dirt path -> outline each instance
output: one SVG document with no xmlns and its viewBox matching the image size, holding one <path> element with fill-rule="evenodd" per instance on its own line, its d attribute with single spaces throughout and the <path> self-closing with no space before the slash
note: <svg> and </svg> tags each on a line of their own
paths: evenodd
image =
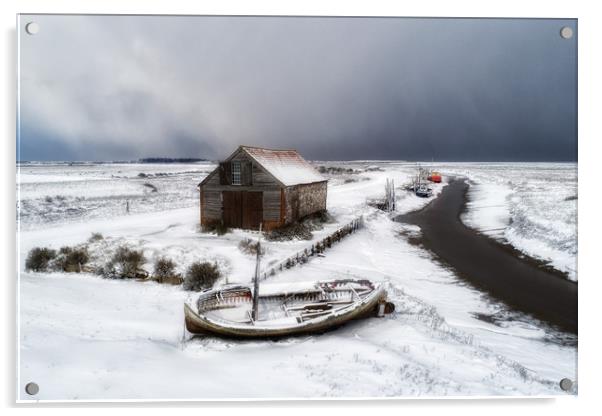
<svg viewBox="0 0 602 416">
<path fill-rule="evenodd" d="M 421 243 L 454 268 L 459 276 L 498 299 L 517 309 L 534 315 L 573 333 L 577 333 L 577 283 L 567 280 L 562 273 L 545 266 L 542 262 L 526 256 L 510 246 L 500 243 L 469 228 L 461 222 L 460 216 L 466 206 L 468 185 L 463 179 L 454 179 L 435 200 L 421 210 L 397 218 L 398 221 L 419 225 L 422 231 Z"/>
</svg>

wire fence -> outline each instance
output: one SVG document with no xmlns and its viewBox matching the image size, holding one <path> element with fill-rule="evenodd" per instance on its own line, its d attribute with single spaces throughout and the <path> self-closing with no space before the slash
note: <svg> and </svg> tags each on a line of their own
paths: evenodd
<svg viewBox="0 0 602 416">
<path fill-rule="evenodd" d="M 356 232 L 364 226 L 363 216 L 360 216 L 330 234 L 321 240 L 304 249 L 299 251 L 274 265 L 272 265 L 265 271 L 260 274 L 260 279 L 264 280 L 277 274 L 277 273 L 308 262 L 311 257 L 320 255 L 347 236 Z"/>
</svg>

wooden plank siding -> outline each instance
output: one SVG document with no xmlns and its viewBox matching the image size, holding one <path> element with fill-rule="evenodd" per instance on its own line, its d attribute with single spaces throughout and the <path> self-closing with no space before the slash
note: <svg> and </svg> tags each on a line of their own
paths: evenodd
<svg viewBox="0 0 602 416">
<path fill-rule="evenodd" d="M 263 222 L 263 192 L 242 192 L 242 205 L 241 209 L 242 213 L 242 228 L 247 229 L 253 229 L 257 230 Z"/>
<path fill-rule="evenodd" d="M 255 228 L 254 224 L 258 221 L 257 215 L 261 215 L 264 228 L 269 229 L 277 228 L 283 224 L 281 214 L 281 185 L 260 166 L 253 162 L 246 153 L 240 151 L 226 162 L 222 162 L 207 178 L 201 186 L 201 225 L 208 226 L 217 223 L 230 224 L 235 227 L 247 226 L 247 228 Z M 245 224 L 238 224 L 239 220 L 235 219 L 231 207 L 224 208 L 224 195 L 227 195 L 227 205 L 239 203 L 242 208 L 242 198 L 239 202 L 238 197 L 229 194 L 233 192 L 240 192 L 240 199 L 244 193 L 260 193 L 262 199 L 258 200 L 252 196 L 248 205 L 253 212 L 244 213 Z M 241 162 L 242 185 L 231 185 L 231 175 L 229 171 L 225 173 L 224 169 L 231 169 L 231 161 Z M 231 198 L 237 198 L 231 202 Z"/>
<path fill-rule="evenodd" d="M 230 227 L 237 228 L 241 228 L 243 224 L 242 209 L 242 192 L 238 191 L 225 191 L 222 193 L 223 207 L 223 222 L 225 226 Z"/>
<path fill-rule="evenodd" d="M 280 221 L 281 217 L 281 190 L 274 190 L 272 191 L 263 191 L 263 219 L 266 221 Z"/>
<path fill-rule="evenodd" d="M 270 187 L 280 189 L 280 184 L 273 179 L 271 175 L 270 175 L 261 167 L 254 163 L 252 166 L 253 185 L 260 187 Z"/>
</svg>

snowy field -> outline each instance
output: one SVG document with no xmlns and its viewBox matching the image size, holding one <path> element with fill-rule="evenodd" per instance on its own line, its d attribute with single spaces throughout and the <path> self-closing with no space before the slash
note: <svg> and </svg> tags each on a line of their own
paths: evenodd
<svg viewBox="0 0 602 416">
<path fill-rule="evenodd" d="M 255 232 L 236 230 L 220 237 L 198 232 L 199 211 L 196 185 L 214 166 L 208 163 L 181 165 L 23 165 L 17 190 L 20 195 L 19 286 L 19 400 L 31 400 L 22 388 L 30 380 L 40 384 L 39 400 L 264 398 L 513 395 L 563 395 L 557 384 L 562 377 L 576 378 L 576 338 L 520 313 L 513 312 L 464 283 L 410 240 L 420 229 L 392 221 L 392 217 L 365 205 L 366 198 L 383 196 L 386 178 L 393 178 L 397 186 L 407 183 L 415 172 L 415 164 L 395 162 L 318 163 L 354 169 L 354 173 L 329 175 L 328 208 L 335 220 L 314 233 L 314 242 L 360 214 L 365 216 L 365 228 L 336 245 L 322 257 L 269 278 L 273 283 L 358 276 L 389 283 L 389 297 L 397 306 L 393 315 L 354 322 L 326 334 L 271 341 L 234 341 L 208 337 L 183 340 L 183 302 L 191 295 L 177 287 L 149 282 L 106 280 L 91 274 L 42 273 L 24 272 L 24 258 L 33 246 L 59 247 L 86 242 L 92 233 L 102 233 L 105 239 L 91 247 L 98 257 L 124 243 L 144 250 L 150 272 L 153 260 L 163 254 L 175 260 L 182 273 L 193 260 L 217 261 L 228 282 L 250 282 L 255 259 L 237 248 L 241 239 L 258 236 Z M 463 174 L 472 180 L 470 209 L 464 221 L 479 229 L 503 228 L 495 235 L 526 251 L 534 247 L 534 255 L 555 257 L 557 252 L 540 249 L 548 246 L 574 260 L 577 243 L 569 241 L 576 216 L 575 200 L 551 214 L 544 206 L 558 206 L 557 199 L 576 194 L 576 178 L 566 179 L 575 165 L 501 165 L 449 164 L 435 166 L 445 174 Z M 286 242 L 266 242 L 265 266 L 312 244 L 303 239 Z M 398 189 L 398 214 L 423 207 L 428 201 Z M 507 207 L 494 212 L 483 209 L 490 204 Z M 433 185 L 435 197 L 446 183 Z M 542 214 L 541 223 L 532 224 Z"/>
</svg>

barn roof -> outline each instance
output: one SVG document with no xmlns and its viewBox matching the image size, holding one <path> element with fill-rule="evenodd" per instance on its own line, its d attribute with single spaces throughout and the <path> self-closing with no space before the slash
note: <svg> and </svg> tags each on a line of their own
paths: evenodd
<svg viewBox="0 0 602 416">
<path fill-rule="evenodd" d="M 288 186 L 327 181 L 321 174 L 295 150 L 281 150 L 269 149 L 247 146 L 239 146 L 244 151 L 270 174 L 284 185 Z"/>
</svg>

